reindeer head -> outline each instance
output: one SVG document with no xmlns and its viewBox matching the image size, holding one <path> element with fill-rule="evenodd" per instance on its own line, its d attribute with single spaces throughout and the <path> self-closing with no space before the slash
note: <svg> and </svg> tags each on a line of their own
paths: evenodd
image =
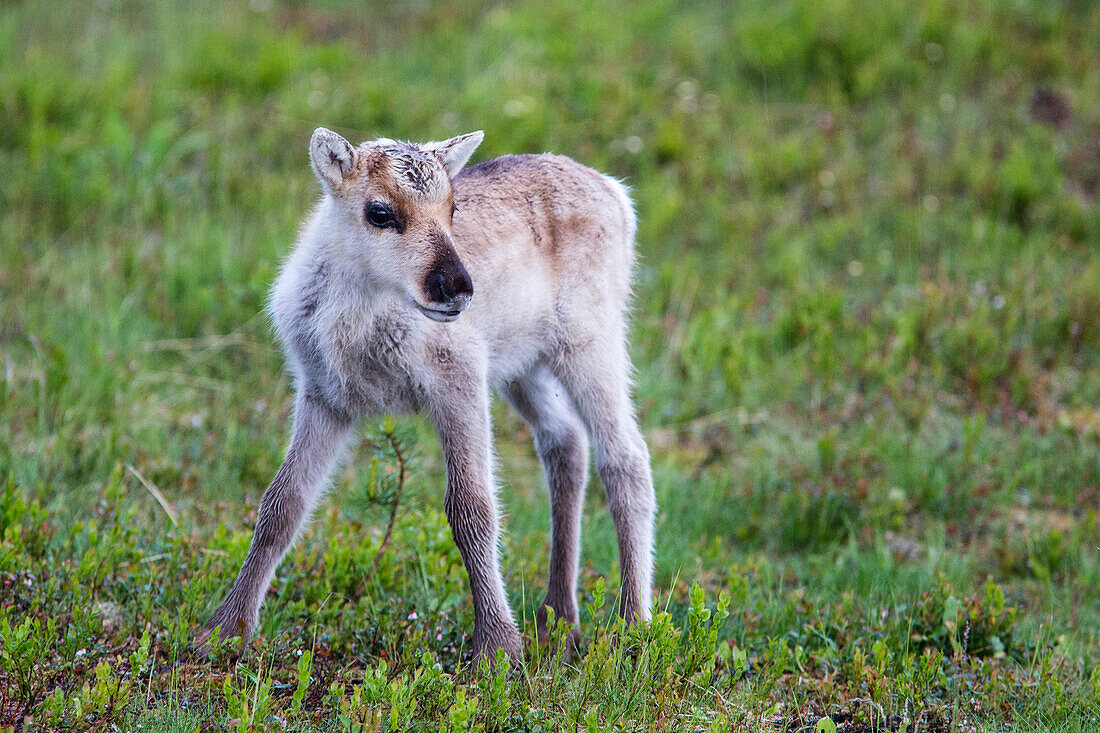
<svg viewBox="0 0 1100 733">
<path fill-rule="evenodd" d="M 481 130 L 444 141 L 419 145 L 382 139 L 352 147 L 342 136 L 320 127 L 313 134 L 310 145 L 311 165 L 333 203 L 350 253 L 376 287 L 392 288 L 429 318 L 439 321 L 453 321 L 470 304 L 474 286 L 454 247 L 451 225 L 455 209 L 451 179 L 463 167 L 484 137 Z"/>
</svg>

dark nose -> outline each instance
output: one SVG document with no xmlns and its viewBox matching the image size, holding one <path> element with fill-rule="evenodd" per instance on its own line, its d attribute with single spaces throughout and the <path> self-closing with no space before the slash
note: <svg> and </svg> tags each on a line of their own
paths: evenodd
<svg viewBox="0 0 1100 733">
<path fill-rule="evenodd" d="M 426 290 L 432 301 L 436 303 L 450 305 L 461 303 L 461 307 L 465 307 L 473 296 L 473 284 L 468 272 L 460 261 L 455 258 L 436 264 L 429 272 L 426 279 Z"/>
</svg>

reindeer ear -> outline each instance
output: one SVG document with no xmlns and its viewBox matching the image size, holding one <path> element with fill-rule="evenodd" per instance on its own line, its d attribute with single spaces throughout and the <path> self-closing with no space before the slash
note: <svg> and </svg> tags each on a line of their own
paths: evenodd
<svg viewBox="0 0 1100 733">
<path fill-rule="evenodd" d="M 484 131 L 475 131 L 443 141 L 428 143 L 422 146 L 425 150 L 433 152 L 440 158 L 449 176 L 453 177 L 462 169 L 484 138 Z"/>
<path fill-rule="evenodd" d="M 314 132 L 311 138 L 309 151 L 313 169 L 327 192 L 331 193 L 340 186 L 355 167 L 356 152 L 350 143 L 338 134 L 320 126 Z"/>
</svg>

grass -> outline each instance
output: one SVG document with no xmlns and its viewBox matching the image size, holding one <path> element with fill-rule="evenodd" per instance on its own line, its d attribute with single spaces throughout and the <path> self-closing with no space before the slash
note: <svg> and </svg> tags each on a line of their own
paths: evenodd
<svg viewBox="0 0 1100 733">
<path fill-rule="evenodd" d="M 1100 709 L 1100 209 L 1100 9 L 1084 1 L 805 0 L 644 3 L 339 3 L 17 3 L 0 7 L 0 469 L 0 729 L 93 730 L 834 730 L 1095 730 Z M 381 135 L 422 140 L 485 129 L 479 160 L 507 152 L 559 151 L 627 180 L 641 214 L 633 344 L 639 413 L 652 450 L 660 510 L 656 556 L 660 613 L 648 629 L 619 629 L 611 611 L 618 576 L 613 531 L 597 483 L 587 497 L 582 572 L 584 658 L 565 666 L 530 646 L 528 664 L 508 675 L 469 668 L 472 616 L 465 575 L 442 514 L 443 471 L 437 442 L 422 420 L 367 421 L 360 446 L 313 525 L 281 568 L 261 617 L 262 636 L 241 656 L 226 648 L 207 663 L 190 657 L 189 640 L 229 587 L 246 550 L 259 496 L 282 459 L 291 391 L 261 307 L 271 280 L 317 190 L 304 151 L 317 124 L 359 140 Z M 529 639 L 547 571 L 548 513 L 540 468 L 522 422 L 496 406 L 508 587 Z M 393 504 L 397 465 L 386 429 L 412 458 L 390 545 L 378 554 Z"/>
</svg>

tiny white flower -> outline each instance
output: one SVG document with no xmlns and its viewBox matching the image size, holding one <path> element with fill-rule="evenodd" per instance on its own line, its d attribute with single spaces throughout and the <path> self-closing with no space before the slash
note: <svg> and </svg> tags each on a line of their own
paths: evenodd
<svg viewBox="0 0 1100 733">
<path fill-rule="evenodd" d="M 503 108 L 504 114 L 508 117 L 514 118 L 522 116 L 526 110 L 526 105 L 522 99 L 510 99 L 505 102 Z"/>
</svg>

